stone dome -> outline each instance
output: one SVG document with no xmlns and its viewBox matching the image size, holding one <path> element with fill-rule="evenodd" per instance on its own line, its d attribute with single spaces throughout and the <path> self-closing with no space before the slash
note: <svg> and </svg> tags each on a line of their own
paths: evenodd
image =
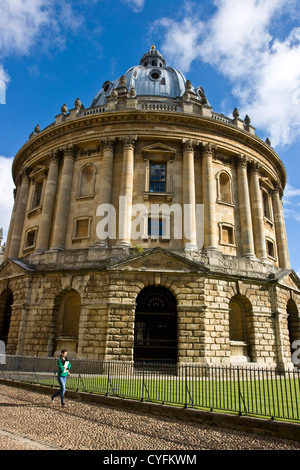
<svg viewBox="0 0 300 470">
<path fill-rule="evenodd" d="M 205 95 L 202 87 L 195 88 L 191 85 L 190 81 L 186 79 L 182 72 L 172 67 L 167 67 L 166 62 L 162 54 L 153 45 L 150 50 L 144 54 L 140 61 L 140 64 L 129 68 L 123 76 L 112 82 L 108 80 L 104 82 L 101 89 L 97 94 L 92 102 L 91 107 L 101 106 L 106 104 L 107 99 L 116 88 L 125 83 L 128 90 L 134 89 L 137 97 L 154 97 L 175 100 L 182 97 L 187 90 L 191 93 L 196 100 L 202 102 Z"/>
</svg>

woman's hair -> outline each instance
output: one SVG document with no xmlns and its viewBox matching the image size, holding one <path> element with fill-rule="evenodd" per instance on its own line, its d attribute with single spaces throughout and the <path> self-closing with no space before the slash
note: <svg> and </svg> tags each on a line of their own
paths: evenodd
<svg viewBox="0 0 300 470">
<path fill-rule="evenodd" d="M 67 349 L 62 349 L 61 352 L 62 355 L 64 353 L 67 352 Z"/>
</svg>

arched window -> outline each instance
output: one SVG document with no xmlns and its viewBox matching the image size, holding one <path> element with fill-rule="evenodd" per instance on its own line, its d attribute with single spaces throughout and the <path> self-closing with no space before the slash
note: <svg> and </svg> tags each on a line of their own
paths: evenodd
<svg viewBox="0 0 300 470">
<path fill-rule="evenodd" d="M 80 171 L 79 180 L 78 197 L 94 197 L 95 187 L 95 177 L 96 171 L 94 166 L 90 164 L 86 164 Z"/>
<path fill-rule="evenodd" d="M 231 179 L 228 173 L 224 171 L 221 171 L 218 175 L 217 183 L 218 189 L 218 202 L 222 202 L 224 203 L 231 204 L 233 203 L 232 196 L 231 183 Z"/>
</svg>

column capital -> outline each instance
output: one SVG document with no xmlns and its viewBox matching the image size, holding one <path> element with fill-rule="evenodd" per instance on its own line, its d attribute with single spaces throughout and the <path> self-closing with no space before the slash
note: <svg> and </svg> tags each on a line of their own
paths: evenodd
<svg viewBox="0 0 300 470">
<path fill-rule="evenodd" d="M 240 153 L 234 158 L 236 158 L 236 162 L 238 167 L 245 167 L 247 168 L 249 164 L 249 160 L 246 156 L 246 155 Z"/>
<path fill-rule="evenodd" d="M 249 162 L 249 169 L 251 173 L 255 173 L 260 174 L 261 172 L 262 167 L 259 163 L 259 162 L 252 160 L 250 161 Z"/>
<path fill-rule="evenodd" d="M 60 162 L 60 161 L 62 157 L 62 153 L 61 149 L 57 148 L 55 149 L 53 149 L 48 155 L 50 162 L 54 161 L 55 162 Z"/>
<path fill-rule="evenodd" d="M 104 138 L 99 140 L 99 141 L 101 145 L 104 149 L 114 150 L 115 146 L 116 146 L 117 138 L 115 137 L 108 137 Z"/>
<path fill-rule="evenodd" d="M 17 186 L 21 185 L 22 183 L 26 181 L 29 182 L 30 180 L 29 174 L 29 170 L 27 169 L 23 169 L 19 174 L 17 180 Z"/>
<path fill-rule="evenodd" d="M 199 145 L 199 142 L 197 140 L 189 139 L 182 139 L 182 147 L 184 151 L 194 151 L 195 147 Z"/>
<path fill-rule="evenodd" d="M 275 181 L 273 184 L 274 188 L 272 192 L 273 193 L 279 193 L 279 197 L 282 198 L 283 196 L 283 189 L 281 184 L 279 183 L 281 182 Z"/>
<path fill-rule="evenodd" d="M 201 147 L 203 156 L 204 155 L 207 154 L 212 156 L 213 157 L 214 157 L 217 146 L 211 143 L 207 142 L 200 142 Z"/>
<path fill-rule="evenodd" d="M 78 147 L 74 144 L 68 144 L 62 149 L 63 151 L 64 158 L 68 158 L 75 159 Z"/>
<path fill-rule="evenodd" d="M 132 149 L 133 151 L 136 142 L 137 140 L 137 136 L 135 135 L 129 135 L 131 136 L 127 136 L 123 137 L 120 139 L 123 144 L 123 148 L 126 149 Z"/>
</svg>

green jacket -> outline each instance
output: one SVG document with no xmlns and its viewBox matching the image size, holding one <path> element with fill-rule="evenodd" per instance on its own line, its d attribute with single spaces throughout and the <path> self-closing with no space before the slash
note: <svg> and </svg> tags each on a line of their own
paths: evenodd
<svg viewBox="0 0 300 470">
<path fill-rule="evenodd" d="M 60 357 L 59 356 L 58 363 L 58 376 L 60 377 L 64 377 L 68 376 L 68 372 L 69 369 L 70 371 L 71 365 L 69 361 L 68 367 L 68 370 L 65 369 L 63 365 L 63 363 Z"/>
</svg>

